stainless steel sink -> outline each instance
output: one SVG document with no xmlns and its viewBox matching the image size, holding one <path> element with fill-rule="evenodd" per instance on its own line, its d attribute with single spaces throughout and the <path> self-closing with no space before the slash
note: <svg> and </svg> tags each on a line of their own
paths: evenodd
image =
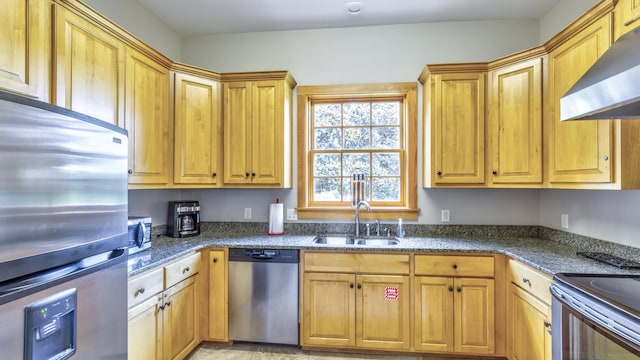
<svg viewBox="0 0 640 360">
<path fill-rule="evenodd" d="M 331 236 L 317 235 L 313 240 L 314 244 L 333 245 L 350 245 L 373 246 L 393 246 L 399 244 L 399 240 L 391 237 L 377 237 L 355 238 L 351 236 Z"/>
</svg>

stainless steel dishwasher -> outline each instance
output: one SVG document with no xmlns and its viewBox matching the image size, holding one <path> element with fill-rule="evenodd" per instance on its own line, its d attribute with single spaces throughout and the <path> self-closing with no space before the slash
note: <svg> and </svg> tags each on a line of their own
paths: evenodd
<svg viewBox="0 0 640 360">
<path fill-rule="evenodd" d="M 231 248 L 229 252 L 229 339 L 236 341 L 258 342 L 284 344 L 299 344 L 299 319 L 298 302 L 299 292 L 299 259 L 298 250 L 282 249 L 257 249 Z"/>
</svg>

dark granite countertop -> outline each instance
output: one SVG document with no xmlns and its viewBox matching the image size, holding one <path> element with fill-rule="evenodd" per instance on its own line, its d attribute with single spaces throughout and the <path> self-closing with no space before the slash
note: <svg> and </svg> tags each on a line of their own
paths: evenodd
<svg viewBox="0 0 640 360">
<path fill-rule="evenodd" d="M 384 252 L 421 252 L 494 253 L 507 255 L 551 275 L 562 272 L 589 273 L 640 274 L 640 271 L 622 270 L 610 265 L 604 264 L 576 255 L 576 251 L 582 250 L 570 244 L 538 237 L 522 236 L 485 236 L 473 235 L 458 237 L 454 236 L 440 237 L 412 237 L 400 238 L 400 245 L 380 246 L 342 245 L 330 245 L 314 244 L 312 235 L 287 235 L 279 236 L 257 235 L 218 235 L 205 233 L 199 236 L 186 238 L 175 238 L 160 236 L 153 239 L 152 248 L 129 256 L 129 277 L 165 264 L 190 252 L 205 248 L 235 247 L 280 249 L 287 248 L 337 251 Z"/>
</svg>

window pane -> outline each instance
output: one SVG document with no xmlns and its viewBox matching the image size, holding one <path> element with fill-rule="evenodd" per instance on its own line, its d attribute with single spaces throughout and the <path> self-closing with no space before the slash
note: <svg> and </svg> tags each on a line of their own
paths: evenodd
<svg viewBox="0 0 640 360">
<path fill-rule="evenodd" d="M 340 126 L 341 112 L 341 104 L 314 104 L 314 123 L 316 127 L 323 126 Z"/>
<path fill-rule="evenodd" d="M 336 150 L 341 149 L 341 145 L 342 141 L 340 128 L 322 128 L 318 129 L 315 129 L 314 144 L 314 148 L 320 150 Z"/>
<path fill-rule="evenodd" d="M 350 176 L 353 174 L 362 174 L 369 175 L 370 163 L 370 153 L 348 153 L 343 155 L 343 175 Z"/>
<path fill-rule="evenodd" d="M 377 128 L 372 128 L 373 142 L 372 148 L 377 149 L 400 149 L 399 128 L 397 127 L 391 127 Z"/>
<path fill-rule="evenodd" d="M 400 157 L 398 153 L 373 153 L 373 176 L 400 176 Z"/>
<path fill-rule="evenodd" d="M 377 102 L 372 104 L 372 123 L 375 125 L 399 125 L 400 121 L 400 102 Z"/>
<path fill-rule="evenodd" d="M 358 150 L 363 149 L 370 149 L 370 128 L 344 128 L 344 149 Z"/>
<path fill-rule="evenodd" d="M 343 103 L 344 121 L 344 126 L 366 126 L 370 125 L 370 103 Z"/>
<path fill-rule="evenodd" d="M 341 201 L 340 189 L 341 183 L 340 178 L 316 178 L 314 180 L 313 199 L 316 201 Z"/>
<path fill-rule="evenodd" d="M 372 178 L 373 196 L 373 201 L 400 201 L 400 178 Z"/>
<path fill-rule="evenodd" d="M 340 176 L 340 154 L 314 154 L 313 165 L 313 176 Z"/>
</svg>

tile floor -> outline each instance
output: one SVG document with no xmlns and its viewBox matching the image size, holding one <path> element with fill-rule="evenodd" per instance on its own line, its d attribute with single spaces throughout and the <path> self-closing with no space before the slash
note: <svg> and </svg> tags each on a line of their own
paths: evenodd
<svg viewBox="0 0 640 360">
<path fill-rule="evenodd" d="M 236 360 L 326 360 L 334 359 L 341 360 L 440 360 L 446 358 L 434 357 L 423 357 L 419 355 L 384 355 L 330 352 L 301 350 L 298 346 L 290 346 L 244 343 L 237 343 L 232 346 L 202 343 L 186 360 L 208 360 L 213 359 Z M 446 360 L 453 360 L 449 356 Z"/>
</svg>

